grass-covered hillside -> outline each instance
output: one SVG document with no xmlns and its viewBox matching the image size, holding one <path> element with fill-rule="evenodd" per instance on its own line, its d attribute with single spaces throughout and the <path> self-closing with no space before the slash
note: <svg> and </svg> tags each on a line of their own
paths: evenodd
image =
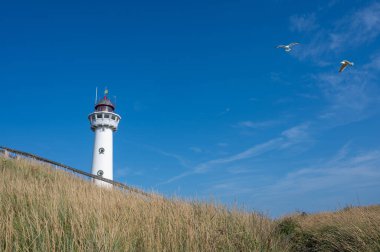
<svg viewBox="0 0 380 252">
<path fill-rule="evenodd" d="M 380 206 L 364 208 L 348 208 L 336 213 L 323 213 L 315 215 L 299 214 L 277 220 L 272 220 L 260 214 L 228 209 L 219 205 L 210 203 L 187 202 L 176 199 L 168 200 L 158 196 L 147 197 L 116 190 L 102 189 L 67 173 L 33 161 L 8 159 L 0 156 L 0 251 L 380 251 Z"/>
</svg>

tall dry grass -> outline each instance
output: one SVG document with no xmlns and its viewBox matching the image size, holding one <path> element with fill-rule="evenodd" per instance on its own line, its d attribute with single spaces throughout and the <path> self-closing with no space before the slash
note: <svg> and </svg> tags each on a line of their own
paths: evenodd
<svg viewBox="0 0 380 252">
<path fill-rule="evenodd" d="M 295 214 L 276 220 L 272 220 L 262 215 L 238 210 L 231 210 L 217 204 L 182 201 L 178 199 L 165 199 L 159 196 L 145 197 L 117 190 L 103 189 L 63 171 L 56 170 L 49 166 L 28 160 L 7 159 L 0 156 L 0 251 L 303 251 L 356 251 L 380 251 L 380 206 L 364 207 L 350 207 L 334 213 L 306 214 Z"/>
<path fill-rule="evenodd" d="M 278 221 L 277 228 L 278 232 L 291 246 L 291 251 L 326 251 L 349 252 L 376 252 L 380 251 L 380 205 L 375 206 L 363 207 L 348 207 L 336 212 L 328 212 L 310 215 L 303 213 L 285 217 Z"/>
<path fill-rule="evenodd" d="M 7 251 L 284 251 L 284 244 L 272 235 L 275 225 L 271 220 L 262 215 L 236 210 L 230 210 L 218 205 L 183 201 L 174 199 L 168 200 L 155 196 L 148 198 L 116 190 L 102 189 L 65 172 L 53 169 L 48 166 L 27 160 L 14 160 L 0 157 L 0 251 Z"/>
</svg>

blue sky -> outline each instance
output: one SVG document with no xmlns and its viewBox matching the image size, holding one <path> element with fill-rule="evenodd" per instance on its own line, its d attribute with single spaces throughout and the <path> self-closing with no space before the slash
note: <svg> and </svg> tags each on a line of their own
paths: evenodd
<svg viewBox="0 0 380 252">
<path fill-rule="evenodd" d="M 0 128 L 0 141 L 2 145 L 34 153 L 86 171 L 91 171 L 93 136 L 86 116 L 93 111 L 95 88 L 109 87 L 111 97 L 117 96 L 117 112 L 123 117 L 114 142 L 115 180 L 170 196 L 174 195 L 189 199 L 213 200 L 228 205 L 236 204 L 277 217 L 297 210 L 311 212 L 333 210 L 349 205 L 379 204 L 380 189 L 380 1 L 295 1 L 273 0 L 269 1 L 200 1 L 76 2 L 64 1 L 0 2 L 0 83 L 3 107 Z M 302 43 L 289 53 L 275 48 L 278 44 L 294 42 Z M 338 75 L 339 62 L 345 58 L 356 64 Z"/>
</svg>

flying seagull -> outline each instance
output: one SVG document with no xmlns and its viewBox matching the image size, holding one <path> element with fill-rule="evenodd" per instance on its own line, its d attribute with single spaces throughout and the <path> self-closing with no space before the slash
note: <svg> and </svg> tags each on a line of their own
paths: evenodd
<svg viewBox="0 0 380 252">
<path fill-rule="evenodd" d="M 277 48 L 283 48 L 286 52 L 290 52 L 291 51 L 293 46 L 300 44 L 296 42 L 292 42 L 294 43 L 291 43 L 287 45 L 278 45 Z"/>
<path fill-rule="evenodd" d="M 353 66 L 354 64 L 354 63 L 347 60 L 343 60 L 341 63 L 341 66 L 339 70 L 339 73 L 343 71 L 348 65 Z"/>
</svg>

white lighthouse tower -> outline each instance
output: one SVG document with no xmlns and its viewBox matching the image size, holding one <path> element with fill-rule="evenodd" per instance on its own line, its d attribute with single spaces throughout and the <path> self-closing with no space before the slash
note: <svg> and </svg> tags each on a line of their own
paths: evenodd
<svg viewBox="0 0 380 252">
<path fill-rule="evenodd" d="M 88 116 L 91 124 L 91 128 L 95 133 L 95 139 L 93 153 L 92 174 L 108 179 L 113 180 L 113 132 L 117 130 L 118 125 L 121 118 L 118 114 L 114 113 L 115 107 L 107 96 L 108 96 L 108 90 L 106 89 L 103 99 L 98 102 L 96 98 L 95 111 Z M 95 184 L 102 186 L 108 187 L 112 187 L 112 185 L 108 183 L 95 179 Z"/>
</svg>

